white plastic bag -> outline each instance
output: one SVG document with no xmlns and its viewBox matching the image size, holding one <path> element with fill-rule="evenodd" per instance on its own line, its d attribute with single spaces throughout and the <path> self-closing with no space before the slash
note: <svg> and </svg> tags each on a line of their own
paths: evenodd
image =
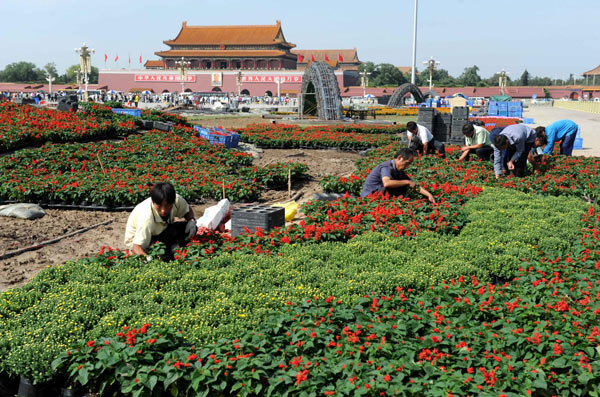
<svg viewBox="0 0 600 397">
<path fill-rule="evenodd" d="M 217 205 L 206 208 L 202 217 L 198 219 L 196 223 L 198 227 L 206 227 L 212 230 L 214 230 L 218 227 L 222 220 L 229 211 L 230 207 L 230 203 L 228 199 L 222 199 Z"/>
</svg>

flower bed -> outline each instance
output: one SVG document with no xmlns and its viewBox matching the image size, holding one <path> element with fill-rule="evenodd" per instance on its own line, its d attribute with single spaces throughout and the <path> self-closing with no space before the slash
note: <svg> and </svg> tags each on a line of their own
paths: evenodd
<svg viewBox="0 0 600 397">
<path fill-rule="evenodd" d="M 592 395 L 600 389 L 598 345 L 600 341 L 598 285 L 595 281 L 600 267 L 597 253 L 583 251 L 575 256 L 540 258 L 520 269 L 520 274 L 509 283 L 497 285 L 482 282 L 475 277 L 457 277 L 420 293 L 400 287 L 388 295 L 369 293 L 354 304 L 338 297 L 312 298 L 289 304 L 288 309 L 269 318 L 263 327 L 245 332 L 235 339 L 220 340 L 212 345 L 186 346 L 183 335 L 146 324 L 139 328 L 124 327 L 117 334 L 80 342 L 61 354 L 53 365 L 68 373 L 73 384 L 81 383 L 99 391 L 116 380 L 124 393 L 182 392 L 197 395 L 231 394 L 308 395 L 496 395 L 504 396 Z M 588 239 L 592 247 L 597 248 L 597 242 Z"/>
<path fill-rule="evenodd" d="M 401 137 L 393 135 L 405 131 L 405 126 L 375 126 L 341 125 L 310 127 L 300 127 L 296 125 L 285 125 L 281 124 L 271 125 L 261 124 L 235 130 L 241 134 L 242 141 L 251 143 L 264 148 L 338 148 L 352 150 L 357 150 L 383 146 L 393 143 L 399 143 Z"/>
<path fill-rule="evenodd" d="M 136 204 L 148 197 L 148 187 L 159 181 L 171 181 L 180 195 L 193 202 L 203 199 L 222 199 L 222 187 L 224 182 L 227 197 L 234 201 L 249 201 L 257 199 L 261 186 L 274 187 L 281 186 L 287 179 L 289 167 L 294 180 L 303 176 L 307 169 L 305 165 L 297 163 L 274 164 L 264 168 L 252 166 L 252 157 L 248 154 L 225 149 L 221 146 L 212 146 L 205 140 L 194 137 L 192 128 L 180 127 L 175 132 L 167 133 L 152 131 L 142 136 L 133 136 L 118 142 L 112 142 L 58 145 L 50 144 L 39 149 L 19 151 L 11 155 L 0 158 L 0 200 L 70 204 L 90 204 L 107 207 L 116 207 Z"/>
<path fill-rule="evenodd" d="M 58 111 L 25 105 L 21 105 L 5 102 L 0 105 L 0 152 L 32 145 L 39 145 L 46 142 L 68 142 L 110 138 L 119 135 L 125 135 L 133 133 L 137 129 L 131 118 L 121 116 L 106 120 L 91 114 L 90 115 Z"/>
<path fill-rule="evenodd" d="M 523 192 L 548 195 L 570 195 L 595 200 L 600 197 L 600 160 L 595 157 L 578 157 L 556 156 L 546 158 L 543 166 L 547 171 L 542 175 L 536 175 L 532 174 L 524 178 L 502 178 L 497 180 L 494 176 L 491 162 L 472 161 L 468 162 L 459 162 L 455 161 L 459 154 L 458 147 L 451 146 L 447 148 L 447 159 L 441 160 L 434 157 L 417 157 L 408 172 L 412 178 L 428 189 L 435 189 L 444 184 L 449 184 L 465 188 L 473 185 L 480 186 L 495 186 L 512 188 Z M 381 162 L 391 159 L 397 150 L 397 146 L 390 145 L 370 152 L 367 157 L 359 159 L 356 163 L 357 171 L 348 177 L 327 176 L 321 181 L 321 185 L 326 192 L 360 194 L 364 181 L 372 169 Z"/>
<path fill-rule="evenodd" d="M 141 118 L 119 115 L 115 114 L 112 110 L 112 107 L 123 108 L 123 106 L 115 103 L 113 107 L 103 104 L 88 102 L 82 102 L 80 105 L 83 112 L 99 118 L 111 120 L 118 120 L 123 119 L 135 122 L 137 126 L 142 124 L 140 120 L 149 120 L 174 123 L 176 125 L 187 126 L 191 126 L 187 121 L 187 119 L 176 114 L 168 113 L 153 109 L 141 109 Z M 139 110 L 136 108 L 130 108 L 133 109 Z"/>
<path fill-rule="evenodd" d="M 581 222 L 584 204 L 575 199 L 546 197 L 535 203 L 525 194 L 520 193 L 508 201 L 511 191 L 483 192 L 467 203 L 468 223 L 457 237 L 431 232 L 422 233 L 410 238 L 371 233 L 356 237 L 348 243 L 321 243 L 316 250 L 315 245 L 298 246 L 284 243 L 278 256 L 225 254 L 203 260 L 189 257 L 169 263 L 157 261 L 147 263 L 139 256 L 125 256 L 122 252 L 106 251 L 96 258 L 90 258 L 43 270 L 28 286 L 0 294 L 0 327 L 6 335 L 0 341 L 0 370 L 44 381 L 55 376 L 49 363 L 79 340 L 95 340 L 115 334 L 122 326 L 149 323 L 158 328 L 170 327 L 182 331 L 186 341 L 196 344 L 216 340 L 222 337 L 241 337 L 245 330 L 258 327 L 268 315 L 288 301 L 298 301 L 315 296 L 323 299 L 332 294 L 352 306 L 364 295 L 374 292 L 378 296 L 391 294 L 394 286 L 427 291 L 428 286 L 439 285 L 445 279 L 474 276 L 482 282 L 491 282 L 495 271 L 509 260 L 515 265 L 505 266 L 513 275 L 518 274 L 519 257 L 537 264 L 541 259 L 540 250 L 547 250 L 553 258 L 576 249 L 579 228 L 588 225 Z M 518 218 L 509 213 L 519 207 L 526 218 Z M 427 343 L 414 340 L 415 347 L 430 348 Z M 565 212 L 551 214 L 559 206 L 565 207 Z M 470 328 L 465 329 L 448 331 L 467 334 Z M 496 216 L 499 210 L 509 211 L 502 217 Z M 548 296 L 551 301 L 560 301 L 560 297 Z M 529 322 L 526 314 L 518 322 Z M 262 344 L 271 344 L 272 340 L 264 339 Z M 463 314 L 455 312 L 457 320 Z M 538 277 L 552 278 L 540 273 Z M 529 227 L 522 227 L 525 219 Z"/>
</svg>

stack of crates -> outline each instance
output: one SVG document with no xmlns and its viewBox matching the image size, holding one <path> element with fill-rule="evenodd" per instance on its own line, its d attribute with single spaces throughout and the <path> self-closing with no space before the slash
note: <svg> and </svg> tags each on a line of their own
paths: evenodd
<svg viewBox="0 0 600 397">
<path fill-rule="evenodd" d="M 452 118 L 453 116 L 450 114 L 437 114 L 434 120 L 433 128 L 432 133 L 435 139 L 441 142 L 446 142 L 450 138 Z"/>
<path fill-rule="evenodd" d="M 439 112 L 433 108 L 429 108 L 419 107 L 418 112 L 417 123 L 424 126 L 431 131 L 435 130 L 434 129 L 434 124 L 436 117 Z"/>
<path fill-rule="evenodd" d="M 220 128 L 207 128 L 200 126 L 194 126 L 194 128 L 197 132 L 197 136 L 208 140 L 213 145 L 221 144 L 229 148 L 235 148 L 238 146 L 240 139 L 240 135 L 236 133 Z"/>
<path fill-rule="evenodd" d="M 522 118 L 523 110 L 522 102 L 518 101 L 514 102 L 509 102 L 508 105 L 508 117 L 511 117 Z"/>
<path fill-rule="evenodd" d="M 265 231 L 269 230 L 275 227 L 280 227 L 285 225 L 285 211 L 284 207 L 275 207 L 264 205 L 245 204 L 240 206 L 232 211 L 231 215 L 232 227 L 232 235 L 236 236 L 244 233 L 245 227 L 253 233 L 258 229 Z"/>
<path fill-rule="evenodd" d="M 508 102 L 497 102 L 498 114 L 499 117 L 508 117 Z"/>
<path fill-rule="evenodd" d="M 141 110 L 139 109 L 132 109 L 116 108 L 112 108 L 112 112 L 116 114 L 131 115 L 129 116 L 137 117 L 141 117 Z"/>
<path fill-rule="evenodd" d="M 499 112 L 498 106 L 496 101 L 490 101 L 488 105 L 488 116 L 498 116 L 498 110 Z"/>
<path fill-rule="evenodd" d="M 464 137 L 462 133 L 462 129 L 464 125 L 468 122 L 469 108 L 467 107 L 454 107 L 452 110 L 452 115 L 451 134 L 449 142 L 456 143 L 461 143 L 464 141 Z"/>
</svg>

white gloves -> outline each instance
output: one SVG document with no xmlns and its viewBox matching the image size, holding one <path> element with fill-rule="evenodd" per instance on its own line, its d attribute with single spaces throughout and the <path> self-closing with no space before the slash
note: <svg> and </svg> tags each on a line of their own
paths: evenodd
<svg viewBox="0 0 600 397">
<path fill-rule="evenodd" d="M 188 221 L 185 229 L 186 237 L 187 240 L 191 239 L 197 232 L 196 220 L 192 219 Z"/>
</svg>

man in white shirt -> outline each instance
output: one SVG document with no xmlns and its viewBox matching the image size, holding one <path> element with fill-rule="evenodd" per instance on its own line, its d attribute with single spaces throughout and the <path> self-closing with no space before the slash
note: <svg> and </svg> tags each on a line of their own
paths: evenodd
<svg viewBox="0 0 600 397">
<path fill-rule="evenodd" d="M 185 244 L 197 231 L 193 210 L 183 198 L 176 193 L 174 188 L 169 182 L 161 182 L 154 185 L 149 193 L 151 197 L 136 206 L 130 215 L 127 223 L 124 242 L 127 248 L 132 250 L 133 254 L 146 255 L 150 245 L 156 242 L 163 242 L 167 247 L 167 256 L 172 256 L 176 249 Z M 175 217 L 184 218 L 186 222 L 174 222 Z"/>
<path fill-rule="evenodd" d="M 441 157 L 445 157 L 445 145 L 442 143 L 434 139 L 433 134 L 425 127 L 412 121 L 407 123 L 407 135 L 409 143 L 409 147 L 412 148 L 419 153 L 424 155 L 429 154 L 433 154 L 437 151 Z"/>
</svg>

